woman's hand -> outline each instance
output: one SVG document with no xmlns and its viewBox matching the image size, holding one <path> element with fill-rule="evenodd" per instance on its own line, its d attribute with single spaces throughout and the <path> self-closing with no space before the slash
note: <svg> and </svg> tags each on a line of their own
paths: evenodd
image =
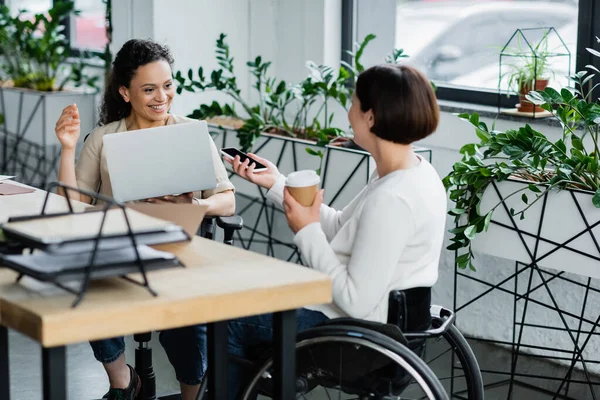
<svg viewBox="0 0 600 400">
<path fill-rule="evenodd" d="M 193 203 L 193 192 L 188 192 L 177 196 L 171 195 L 164 196 L 155 198 L 146 199 L 145 202 L 156 204 L 172 203 L 181 204 L 189 204 Z"/>
<path fill-rule="evenodd" d="M 316 195 L 312 206 L 306 207 L 297 202 L 293 196 L 289 192 L 287 188 L 284 189 L 284 200 L 283 204 L 288 223 L 289 226 L 294 233 L 296 233 L 308 225 L 315 222 L 320 222 L 320 207 L 323 201 L 323 195 L 324 191 L 322 188 Z"/>
<path fill-rule="evenodd" d="M 76 147 L 80 134 L 80 121 L 79 112 L 76 105 L 73 104 L 66 107 L 63 111 L 55 126 L 55 132 L 58 139 L 61 144 L 63 149 L 73 149 Z"/>
<path fill-rule="evenodd" d="M 255 173 L 254 170 L 257 165 L 247 158 L 242 164 L 238 155 L 233 160 L 229 158 L 225 157 L 225 161 L 232 165 L 235 173 L 243 178 L 268 190 L 273 186 L 281 174 L 279 172 L 277 168 L 273 163 L 254 154 L 248 152 L 248 156 L 268 167 L 266 171 Z"/>
</svg>

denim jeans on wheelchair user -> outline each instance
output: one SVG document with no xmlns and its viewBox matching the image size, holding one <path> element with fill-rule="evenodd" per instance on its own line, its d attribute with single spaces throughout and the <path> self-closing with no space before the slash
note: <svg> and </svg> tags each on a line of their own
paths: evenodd
<svg viewBox="0 0 600 400">
<path fill-rule="evenodd" d="M 159 339 L 176 371 L 177 379 L 181 382 L 189 384 L 197 384 L 201 382 L 207 367 L 207 330 L 205 325 L 194 326 L 176 329 L 161 332 Z M 260 349 L 270 345 L 273 338 L 273 319 L 272 314 L 261 315 L 236 319 L 228 322 L 228 331 L 229 353 L 235 356 L 252 360 L 257 356 L 253 350 Z M 229 391 L 231 399 L 239 398 L 250 377 L 247 370 L 234 363 L 229 363 Z M 300 332 L 315 327 L 328 319 L 322 312 L 305 309 L 300 309 L 296 311 L 297 323 L 297 331 Z"/>
</svg>

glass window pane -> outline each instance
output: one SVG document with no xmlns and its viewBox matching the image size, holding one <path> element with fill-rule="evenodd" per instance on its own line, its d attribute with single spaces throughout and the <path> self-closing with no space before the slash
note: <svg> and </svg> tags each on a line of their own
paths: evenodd
<svg viewBox="0 0 600 400">
<path fill-rule="evenodd" d="M 471 87 L 497 89 L 500 71 L 499 66 L 499 56 L 502 49 L 517 29 L 547 27 L 554 27 L 571 53 L 571 73 L 574 73 L 577 27 L 577 0 L 538 1 L 502 0 L 483 1 L 479 0 L 398 0 L 396 38 L 396 48 L 403 48 L 410 57 L 407 61 L 427 74 L 430 79 L 438 82 Z M 549 64 L 553 72 L 549 77 L 552 83 L 565 85 L 569 67 L 568 56 L 550 57 Z M 548 52 L 567 53 L 556 35 L 548 35 Z M 538 42 L 545 31 L 528 31 L 528 37 Z M 508 64 L 515 62 L 508 57 L 503 57 L 502 73 L 508 71 Z M 503 90 L 507 90 L 506 80 L 500 85 Z M 512 41 L 513 48 L 518 42 Z"/>
<path fill-rule="evenodd" d="M 5 3 L 10 7 L 11 14 L 16 15 L 19 10 L 27 10 L 27 17 L 32 16 L 36 14 L 45 12 L 52 7 L 52 0 L 11 0 Z"/>
<path fill-rule="evenodd" d="M 76 0 L 75 5 L 76 9 L 80 10 L 80 14 L 74 20 L 71 30 L 71 42 L 73 48 L 80 49 L 100 51 L 104 50 L 107 41 L 105 23 L 105 6 L 102 0 Z"/>
</svg>

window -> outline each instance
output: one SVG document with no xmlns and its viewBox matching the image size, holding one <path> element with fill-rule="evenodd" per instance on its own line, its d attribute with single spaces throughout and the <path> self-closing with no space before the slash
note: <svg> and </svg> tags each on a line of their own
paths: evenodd
<svg viewBox="0 0 600 400">
<path fill-rule="evenodd" d="M 75 0 L 75 8 L 80 11 L 79 16 L 72 18 L 69 30 L 70 39 L 73 48 L 79 50 L 87 50 L 95 52 L 103 52 L 107 41 L 105 19 L 106 6 L 102 0 Z"/>
<path fill-rule="evenodd" d="M 437 94 L 440 99 L 514 108 L 515 98 L 506 96 L 498 96 L 498 89 L 500 52 L 516 29 L 554 27 L 571 53 L 571 63 L 567 56 L 552 57 L 552 70 L 551 85 L 564 86 L 567 81 L 566 75 L 584 69 L 586 65 L 599 62 L 587 52 L 586 48 L 600 49 L 596 36 L 600 36 L 600 0 L 376 0 L 342 0 L 342 40 L 344 49 L 350 49 L 352 43 L 367 33 L 375 31 L 380 41 L 383 36 L 386 43 L 394 43 L 396 48 L 403 48 L 410 57 L 405 61 L 423 71 L 438 87 Z M 556 36 L 550 35 L 547 50 L 565 54 L 564 48 Z M 386 20 L 386 26 L 394 24 L 396 28 L 381 29 L 381 20 Z M 510 59 L 503 58 L 503 73 Z M 542 30 L 528 32 L 528 38 L 531 33 L 543 34 Z M 507 84 L 503 82 L 500 89 L 507 90 Z"/>
<path fill-rule="evenodd" d="M 573 73 L 576 49 L 577 19 L 578 12 L 577 3 L 567 0 L 549 2 L 545 1 L 455 1 L 399 0 L 397 10 L 396 37 L 396 47 L 403 48 L 410 56 L 408 63 L 418 68 L 435 82 L 474 88 L 498 89 L 499 75 L 499 53 L 517 29 L 532 28 L 554 27 L 570 50 L 572 57 L 571 71 Z M 569 69 L 569 58 L 564 56 L 550 58 L 554 72 L 553 77 L 559 85 L 565 85 Z M 567 54 L 556 35 L 549 34 L 547 50 Z M 527 37 L 532 43 L 539 42 L 545 30 L 527 31 Z M 507 90 L 506 81 L 503 80 L 501 89 Z M 503 65 L 511 61 L 503 56 Z M 514 47 L 517 43 L 516 39 L 510 43 Z M 527 45 L 523 43 L 523 49 L 527 50 Z"/>
<path fill-rule="evenodd" d="M 32 16 L 35 14 L 42 13 L 46 11 L 52 7 L 52 0 L 7 0 L 3 3 L 10 7 L 11 14 L 15 15 L 21 10 L 27 10 L 26 17 Z"/>
<path fill-rule="evenodd" d="M 107 41 L 105 18 L 106 6 L 103 0 L 75 0 L 75 8 L 80 11 L 80 15 L 72 17 L 68 22 L 66 33 L 71 41 L 71 45 L 74 50 L 74 55 L 83 50 L 99 53 L 103 52 Z M 45 12 L 52 7 L 52 5 L 61 0 L 0 0 L 0 4 L 4 3 L 11 8 L 11 12 L 16 15 L 19 10 L 26 9 L 28 12 L 26 16 Z"/>
</svg>

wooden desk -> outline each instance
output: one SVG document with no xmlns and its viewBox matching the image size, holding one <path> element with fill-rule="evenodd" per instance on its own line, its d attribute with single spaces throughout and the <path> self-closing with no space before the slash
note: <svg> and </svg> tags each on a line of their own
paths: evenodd
<svg viewBox="0 0 600 400">
<path fill-rule="evenodd" d="M 41 286 L 31 281 L 15 283 L 16 274 L 8 270 L 0 270 L 0 323 L 5 327 L 0 334 L 0 357 L 6 360 L 8 352 L 6 327 L 21 332 L 43 345 L 44 399 L 66 399 L 65 345 L 74 343 L 142 332 L 208 323 L 212 342 L 209 364 L 214 368 L 225 367 L 227 356 L 226 321 L 232 318 L 276 312 L 276 334 L 286 332 L 288 336 L 276 338 L 280 373 L 293 361 L 295 334 L 295 309 L 312 304 L 331 302 L 331 282 L 328 276 L 307 268 L 205 239 L 196 237 L 192 242 L 159 246 L 157 248 L 176 254 L 187 267 L 149 272 L 150 284 L 160 295 L 153 298 L 146 289 L 121 279 L 110 279 L 94 281 L 82 303 L 76 309 L 70 308 L 74 296 L 54 287 L 34 291 L 29 286 Z M 25 214 L 39 211 L 44 191 L 31 194 L 0 198 L 0 218 L 19 213 Z M 281 376 L 281 393 L 285 398 L 284 390 L 294 390 L 294 376 Z M 227 386 L 227 373 L 215 373 L 215 388 Z M 1 390 L 3 367 L 0 359 L 0 398 L 9 399 Z M 29 212 L 20 207 L 22 203 L 31 208 Z M 59 206 L 53 200 L 53 208 Z M 38 205 L 34 196 L 41 200 Z M 23 202 L 15 201 L 22 196 Z M 2 340 L 6 347 L 4 355 Z M 25 201 L 26 195 L 32 198 Z"/>
</svg>

